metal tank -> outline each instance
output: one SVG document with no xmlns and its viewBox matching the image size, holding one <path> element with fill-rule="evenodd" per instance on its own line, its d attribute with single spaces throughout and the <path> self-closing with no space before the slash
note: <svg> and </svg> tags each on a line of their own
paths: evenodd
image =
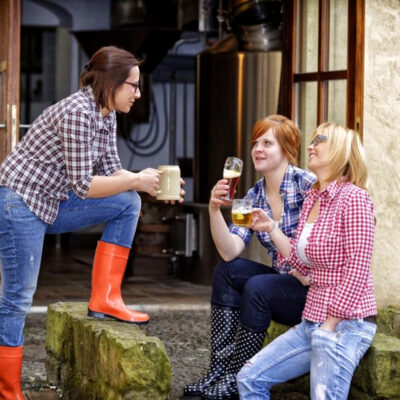
<svg viewBox="0 0 400 400">
<path fill-rule="evenodd" d="M 209 201 L 210 191 L 216 182 L 222 178 L 223 165 L 227 156 L 236 156 L 244 160 L 244 169 L 237 190 L 236 197 L 241 198 L 258 178 L 254 170 L 251 158 L 251 148 L 250 139 L 253 125 L 256 120 L 277 112 L 280 82 L 282 58 L 281 51 L 268 51 L 264 50 L 242 51 L 243 43 L 240 37 L 232 35 L 197 56 L 196 130 L 195 175 L 195 202 L 205 203 Z M 258 48 L 263 48 L 268 41 L 263 39 L 266 35 L 261 35 L 258 40 L 250 42 L 253 49 L 258 42 Z M 258 30 L 262 33 L 263 27 Z"/>
<path fill-rule="evenodd" d="M 222 178 L 224 161 L 229 156 L 237 156 L 244 160 L 244 169 L 237 189 L 236 198 L 243 197 L 247 191 L 259 177 L 254 171 L 251 155 L 250 139 L 253 125 L 256 120 L 277 112 L 281 75 L 281 25 L 282 19 L 281 2 L 269 0 L 230 0 L 230 25 L 234 32 L 218 42 L 213 46 L 197 56 L 196 79 L 196 125 L 194 175 L 194 203 L 183 204 L 184 220 L 196 222 L 191 226 L 186 223 L 186 235 L 179 233 L 177 237 L 185 237 L 188 245 L 188 237 L 195 239 L 185 257 L 180 258 L 179 278 L 197 283 L 210 284 L 214 267 L 220 258 L 214 245 L 210 233 L 208 206 L 210 191 L 217 181 Z M 257 240 L 252 240 L 243 256 L 259 262 L 267 263 L 265 252 Z M 226 220 L 230 221 L 229 208 L 224 207 L 222 211 Z M 188 226 L 191 234 L 187 234 Z"/>
</svg>

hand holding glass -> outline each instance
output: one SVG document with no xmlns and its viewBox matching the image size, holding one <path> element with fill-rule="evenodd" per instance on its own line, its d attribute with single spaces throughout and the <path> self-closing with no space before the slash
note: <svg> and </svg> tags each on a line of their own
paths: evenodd
<svg viewBox="0 0 400 400">
<path fill-rule="evenodd" d="M 243 162 L 241 159 L 234 157 L 228 157 L 225 163 L 223 173 L 223 178 L 228 180 L 229 189 L 227 195 L 222 199 L 231 203 L 234 198 L 235 191 L 241 175 L 243 167 Z"/>
<path fill-rule="evenodd" d="M 232 206 L 232 222 L 237 226 L 250 227 L 252 219 L 252 215 L 253 199 L 234 199 Z"/>
</svg>

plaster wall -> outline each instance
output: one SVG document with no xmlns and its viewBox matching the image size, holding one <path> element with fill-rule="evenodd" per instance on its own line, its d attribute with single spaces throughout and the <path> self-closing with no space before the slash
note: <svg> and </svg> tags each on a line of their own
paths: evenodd
<svg viewBox="0 0 400 400">
<path fill-rule="evenodd" d="M 373 268 L 375 291 L 379 307 L 387 304 L 400 305 L 400 142 L 399 138 L 400 112 L 400 2 L 396 0 L 366 0 L 364 103 L 364 126 L 363 141 L 366 152 L 370 175 L 370 181 L 369 188 L 374 202 L 377 221 Z"/>
</svg>

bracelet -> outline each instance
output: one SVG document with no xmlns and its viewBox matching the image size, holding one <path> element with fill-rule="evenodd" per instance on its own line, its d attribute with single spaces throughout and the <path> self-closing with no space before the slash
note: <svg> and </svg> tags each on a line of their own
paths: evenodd
<svg viewBox="0 0 400 400">
<path fill-rule="evenodd" d="M 274 222 L 271 229 L 269 229 L 271 230 L 266 232 L 270 234 L 278 224 L 275 220 Z"/>
</svg>

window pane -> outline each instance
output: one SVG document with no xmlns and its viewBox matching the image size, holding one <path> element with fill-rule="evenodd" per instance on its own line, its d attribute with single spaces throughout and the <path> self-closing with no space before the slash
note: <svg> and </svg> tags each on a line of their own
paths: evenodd
<svg viewBox="0 0 400 400">
<path fill-rule="evenodd" d="M 298 0 L 298 18 L 297 23 L 299 35 L 298 34 L 297 53 L 296 58 L 297 62 L 296 73 L 309 72 L 316 72 L 318 69 L 318 30 L 319 8 L 319 0 Z"/>
<path fill-rule="evenodd" d="M 328 82 L 328 120 L 331 121 L 336 122 L 346 127 L 346 100 L 347 80 L 333 80 Z"/>
<path fill-rule="evenodd" d="M 347 69 L 347 43 L 348 21 L 348 0 L 330 0 L 329 21 L 329 70 L 343 70 Z"/>
<path fill-rule="evenodd" d="M 295 85 L 296 104 L 295 107 L 296 122 L 302 133 L 302 137 L 300 155 L 300 166 L 303 168 L 307 168 L 308 162 L 307 149 L 309 142 L 310 134 L 314 131 L 317 126 L 317 82 L 301 82 Z"/>
</svg>

